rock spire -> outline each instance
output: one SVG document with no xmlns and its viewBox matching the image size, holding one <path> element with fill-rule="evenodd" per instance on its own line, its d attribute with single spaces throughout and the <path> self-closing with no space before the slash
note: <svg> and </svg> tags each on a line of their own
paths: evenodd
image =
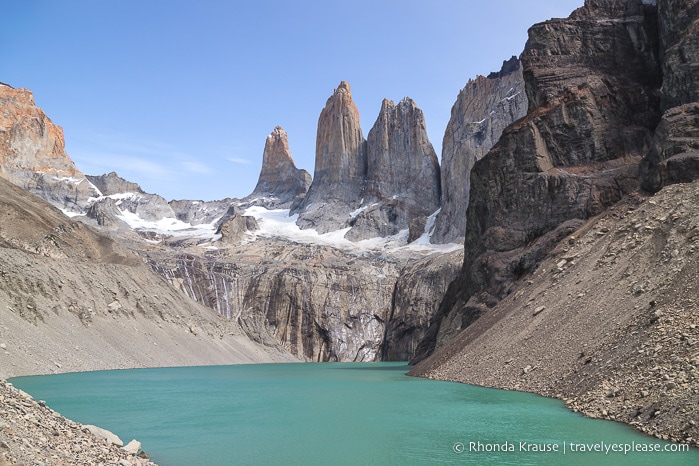
<svg viewBox="0 0 699 466">
<path fill-rule="evenodd" d="M 264 148 L 262 165 L 257 185 L 251 195 L 247 198 L 252 203 L 264 205 L 269 208 L 289 208 L 294 201 L 300 201 L 305 195 L 311 183 L 311 176 L 307 171 L 296 167 L 289 146 L 287 132 L 278 125 L 267 137 Z"/>
</svg>

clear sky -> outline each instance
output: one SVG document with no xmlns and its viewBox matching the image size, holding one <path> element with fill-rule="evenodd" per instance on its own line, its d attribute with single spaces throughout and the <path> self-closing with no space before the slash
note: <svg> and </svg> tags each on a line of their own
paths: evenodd
<svg viewBox="0 0 699 466">
<path fill-rule="evenodd" d="M 350 0 L 242 1 L 230 0 L 20 0 L 3 2 L 0 20 L 0 82 L 33 90 L 36 102 L 65 131 L 67 152 L 83 172 L 96 175 L 114 171 L 148 191 L 172 199 L 216 199 L 245 196 L 253 190 L 259 174 L 266 136 L 279 124 L 287 131 L 295 164 L 313 173 L 317 119 L 333 89 L 343 80 L 350 83 L 365 137 L 377 117 L 383 97 L 396 102 L 409 95 L 425 113 L 429 137 L 439 156 L 443 134 L 458 92 L 471 78 L 499 70 L 503 60 L 522 52 L 530 25 L 554 17 L 567 17 L 584 0 Z"/>
</svg>

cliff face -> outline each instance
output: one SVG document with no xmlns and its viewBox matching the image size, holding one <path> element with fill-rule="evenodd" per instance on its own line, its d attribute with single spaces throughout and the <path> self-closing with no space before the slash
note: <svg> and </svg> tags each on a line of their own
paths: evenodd
<svg viewBox="0 0 699 466">
<path fill-rule="evenodd" d="M 16 89 L 0 83 L 0 176 L 29 191 L 46 198 L 59 208 L 77 212 L 83 208 L 90 197 L 99 195 L 96 189 L 85 178 L 65 152 L 65 144 L 63 130 L 58 126 L 54 125 L 44 112 L 35 105 L 33 94 L 25 89 Z"/>
<path fill-rule="evenodd" d="M 451 117 L 446 128 L 442 148 L 441 187 L 442 185 L 441 210 L 437 217 L 431 240 L 435 244 L 464 241 L 466 227 L 466 210 L 469 202 L 470 174 L 474 163 L 485 155 L 499 139 L 504 129 L 513 122 L 526 115 L 528 102 L 524 88 L 521 63 L 515 56 L 503 63 L 502 70 L 487 77 L 479 76 L 471 81 L 461 90 L 451 111 Z"/>
<path fill-rule="evenodd" d="M 441 295 L 458 270 L 461 262 L 461 253 L 431 256 L 416 261 L 399 261 L 378 257 L 350 255 L 331 247 L 259 239 L 253 243 L 223 248 L 201 256 L 154 252 L 148 253 L 148 259 L 153 269 L 190 298 L 215 310 L 223 316 L 240 324 L 250 338 L 265 345 L 280 345 L 293 354 L 311 361 L 349 361 L 404 360 L 412 355 L 417 342 L 424 334 Z"/>
<path fill-rule="evenodd" d="M 289 208 L 295 201 L 300 202 L 308 190 L 311 183 L 311 176 L 307 171 L 296 168 L 289 146 L 287 133 L 278 125 L 267 138 L 263 154 L 262 166 L 257 185 L 253 191 L 246 199 L 269 208 Z"/>
<path fill-rule="evenodd" d="M 313 180 L 304 199 L 293 213 L 298 212 L 299 216 L 297 223 L 302 229 L 313 228 L 322 233 L 344 228 L 348 219 L 348 213 L 357 208 L 361 199 L 361 194 L 365 185 L 366 167 L 366 146 L 360 125 L 359 112 L 353 101 L 349 84 L 343 80 L 328 100 L 319 117 L 316 144 L 316 156 Z"/>
<path fill-rule="evenodd" d="M 350 222 L 352 227 L 345 237 L 351 240 L 360 240 L 378 236 L 384 237 L 412 227 L 411 238 L 415 239 L 423 233 L 426 219 L 439 208 L 440 196 L 440 169 L 436 154 L 427 136 L 426 127 L 423 113 L 410 98 L 405 98 L 396 105 L 390 100 L 384 99 L 378 118 L 367 136 L 367 162 L 366 185 L 362 195 L 363 201 L 361 210 Z"/>
<path fill-rule="evenodd" d="M 686 182 L 699 178 L 699 2 L 694 0 L 658 1 L 661 62 L 663 75 L 662 98 L 664 113 L 656 133 L 652 149 L 644 158 L 641 164 L 641 179 L 643 188 L 651 192 L 656 192 L 665 185 L 680 182 Z"/>
<path fill-rule="evenodd" d="M 440 335 L 448 336 L 465 327 L 510 293 L 513 282 L 533 268 L 557 242 L 578 227 L 584 219 L 597 215 L 624 195 L 638 190 L 638 165 L 641 155 L 648 151 L 652 143 L 652 133 L 659 120 L 660 106 L 657 90 L 660 86 L 660 71 L 657 59 L 657 17 L 655 7 L 631 0 L 623 2 L 598 0 L 588 2 L 568 19 L 548 21 L 532 27 L 522 57 L 523 72 L 529 103 L 528 115 L 506 129 L 500 140 L 486 156 L 475 164 L 471 173 L 471 196 L 467 216 L 464 265 L 460 278 L 451 285 L 426 339 L 422 342 L 418 359 L 428 354 L 437 346 Z"/>
</svg>

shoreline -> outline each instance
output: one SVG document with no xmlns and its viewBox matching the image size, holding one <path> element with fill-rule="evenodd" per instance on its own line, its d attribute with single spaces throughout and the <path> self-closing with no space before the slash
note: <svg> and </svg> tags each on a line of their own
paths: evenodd
<svg viewBox="0 0 699 466">
<path fill-rule="evenodd" d="M 141 444 L 134 440 L 123 445 L 120 439 L 104 429 L 78 423 L 64 417 L 49 407 L 41 400 L 37 401 L 30 395 L 15 387 L 4 379 L 0 379 L 0 466 L 9 466 L 17 464 L 91 464 L 102 463 L 123 466 L 156 466 L 141 449 Z"/>
</svg>

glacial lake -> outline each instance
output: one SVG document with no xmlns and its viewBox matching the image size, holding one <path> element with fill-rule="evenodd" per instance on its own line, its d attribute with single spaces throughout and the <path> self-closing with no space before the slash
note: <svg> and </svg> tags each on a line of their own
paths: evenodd
<svg viewBox="0 0 699 466">
<path fill-rule="evenodd" d="M 136 437 L 153 460 L 162 466 L 221 465 L 393 465 L 456 464 L 495 465 L 699 465 L 699 449 L 687 452 L 613 451 L 627 449 L 674 449 L 679 446 L 645 436 L 620 423 L 589 419 L 567 410 L 562 402 L 525 393 L 488 389 L 460 384 L 407 377 L 408 367 L 403 363 L 301 363 L 123 370 L 14 378 L 11 382 L 67 417 L 81 423 L 98 425 L 119 435 L 125 443 Z M 608 452 L 581 451 L 597 448 Z"/>
</svg>

